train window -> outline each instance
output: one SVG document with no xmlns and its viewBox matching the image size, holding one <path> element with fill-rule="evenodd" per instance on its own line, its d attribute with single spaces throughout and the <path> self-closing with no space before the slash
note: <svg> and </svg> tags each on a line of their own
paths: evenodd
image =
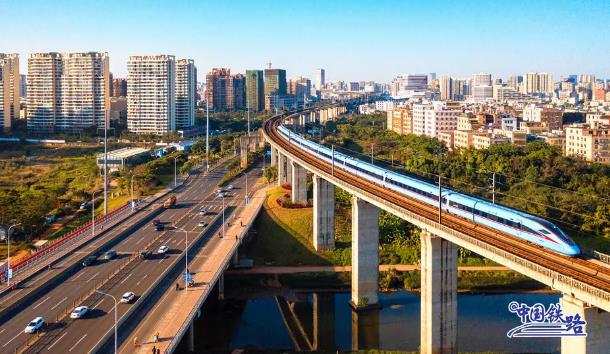
<svg viewBox="0 0 610 354">
<path fill-rule="evenodd" d="M 539 230 L 538 231 L 546 235 L 551 235 L 551 233 L 546 230 L 541 229 Z"/>
</svg>

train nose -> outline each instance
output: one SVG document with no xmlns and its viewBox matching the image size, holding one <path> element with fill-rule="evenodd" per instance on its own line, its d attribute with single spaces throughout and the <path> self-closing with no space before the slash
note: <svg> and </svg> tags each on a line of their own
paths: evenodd
<svg viewBox="0 0 610 354">
<path fill-rule="evenodd" d="M 580 254 L 581 252 L 580 248 L 575 244 L 571 245 L 566 245 L 564 251 L 566 255 L 572 256 L 576 256 Z"/>
</svg>

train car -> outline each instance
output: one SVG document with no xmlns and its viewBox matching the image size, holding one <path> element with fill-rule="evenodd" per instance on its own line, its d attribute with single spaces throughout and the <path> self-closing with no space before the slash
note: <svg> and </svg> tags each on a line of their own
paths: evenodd
<svg viewBox="0 0 610 354">
<path fill-rule="evenodd" d="M 575 256 L 581 253 L 580 249 L 569 236 L 555 225 L 541 218 L 509 208 L 495 204 L 444 188 L 442 192 L 442 210 L 470 220 L 476 223 L 492 228 L 565 255 Z M 335 166 L 374 183 L 434 206 L 438 206 L 438 186 L 376 166 L 339 152 L 333 152 L 327 147 L 308 140 L 280 125 L 279 132 L 292 143 L 328 162 L 334 161 Z"/>
</svg>

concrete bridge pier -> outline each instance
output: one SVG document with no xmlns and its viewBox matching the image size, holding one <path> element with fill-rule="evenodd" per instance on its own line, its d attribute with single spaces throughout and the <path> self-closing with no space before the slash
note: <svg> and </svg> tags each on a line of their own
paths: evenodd
<svg viewBox="0 0 610 354">
<path fill-rule="evenodd" d="M 587 333 L 587 337 L 582 336 L 564 337 L 561 338 L 561 354 L 574 353 L 587 354 L 610 353 L 610 317 L 610 313 L 595 307 L 589 305 L 565 293 L 560 300 L 562 311 L 564 316 L 571 316 L 579 314 L 581 318 L 588 323 L 584 326 L 584 332 Z"/>
<path fill-rule="evenodd" d="M 378 305 L 378 284 L 379 274 L 378 270 L 379 258 L 378 250 L 379 248 L 379 209 L 375 206 L 353 195 L 352 200 L 352 277 L 351 281 L 352 293 L 351 304 L 353 308 L 358 309 Z"/>
<path fill-rule="evenodd" d="M 352 311 L 352 350 L 355 351 L 373 349 L 377 350 L 380 346 L 379 320 L 380 314 L 380 308 L 367 308 L 367 309 L 356 311 Z"/>
<path fill-rule="evenodd" d="M 423 230 L 420 235 L 421 239 L 421 319 L 420 323 L 421 349 L 421 354 L 442 354 L 457 353 L 457 245 Z"/>
<path fill-rule="evenodd" d="M 271 166 L 277 166 L 278 152 L 278 150 L 273 147 L 271 147 Z"/>
<path fill-rule="evenodd" d="M 283 184 L 288 183 L 287 174 L 287 156 L 281 153 L 278 153 L 278 185 L 282 185 Z"/>
<path fill-rule="evenodd" d="M 305 168 L 299 165 L 295 161 L 291 161 L 291 181 L 292 193 L 291 195 L 292 203 L 301 204 L 307 204 L 307 172 Z"/>
<path fill-rule="evenodd" d="M 314 174 L 313 179 L 313 245 L 316 250 L 334 249 L 335 245 L 335 188 L 333 184 Z"/>
<path fill-rule="evenodd" d="M 195 339 L 194 328 L 195 324 L 193 319 L 189 325 L 187 342 L 188 344 L 188 349 L 187 347 L 188 352 L 193 353 L 195 352 Z"/>
<path fill-rule="evenodd" d="M 286 183 L 291 184 L 292 184 L 292 173 L 293 175 L 292 160 L 288 157 L 286 157 Z"/>
<path fill-rule="evenodd" d="M 313 350 L 332 350 L 336 349 L 335 334 L 335 307 L 334 294 L 330 293 L 313 293 Z"/>
<path fill-rule="evenodd" d="M 224 272 L 218 279 L 218 292 L 219 300 L 224 300 L 225 296 L 224 295 Z"/>
</svg>

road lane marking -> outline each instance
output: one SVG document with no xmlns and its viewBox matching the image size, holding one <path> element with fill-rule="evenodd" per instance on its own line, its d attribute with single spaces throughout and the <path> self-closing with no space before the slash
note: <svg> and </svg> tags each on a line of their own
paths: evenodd
<svg viewBox="0 0 610 354">
<path fill-rule="evenodd" d="M 78 340 L 69 350 L 71 352 L 84 338 L 88 335 L 86 334 L 82 337 L 80 337 L 82 338 Z"/>
<path fill-rule="evenodd" d="M 67 332 L 65 333 L 59 337 L 56 341 L 47 348 L 49 350 L 51 350 L 53 346 L 55 346 L 67 333 Z"/>
<path fill-rule="evenodd" d="M 126 280 L 130 278 L 132 274 L 131 273 L 125 277 L 119 284 L 123 284 Z"/>
<path fill-rule="evenodd" d="M 73 280 L 76 280 L 77 279 L 85 273 L 83 272 L 79 272 L 79 276 L 78 274 Z"/>
<path fill-rule="evenodd" d="M 149 274 L 144 274 L 144 275 L 136 284 L 137 287 L 143 279 L 144 280 L 148 275 Z"/>
<path fill-rule="evenodd" d="M 91 309 L 92 309 L 92 310 L 97 308 L 104 300 L 106 298 L 102 297 L 103 298 L 99 301 L 94 305 L 93 305 Z"/>
<path fill-rule="evenodd" d="M 52 307 L 51 306 L 51 310 L 55 309 L 58 306 L 63 302 L 68 299 L 66 298 L 68 297 L 65 297 L 56 304 Z"/>
<path fill-rule="evenodd" d="M 2 347 L 5 347 L 15 339 L 21 335 L 23 333 L 19 332 L 17 335 L 5 343 Z"/>
<path fill-rule="evenodd" d="M 141 243 L 144 239 L 144 235 L 140 240 L 135 243 L 137 244 Z"/>
<path fill-rule="evenodd" d="M 5 331 L 6 331 L 6 329 L 2 329 L 2 331 L 0 331 L 0 335 L 1 334 Z"/>
<path fill-rule="evenodd" d="M 93 279 L 98 275 L 99 275 L 100 271 L 99 271 L 96 273 L 86 281 L 87 283 Z"/>
<path fill-rule="evenodd" d="M 50 299 L 50 296 L 48 297 L 39 303 L 35 306 L 32 308 L 35 309 L 37 308 L 45 302 Z"/>
<path fill-rule="evenodd" d="M 21 288 L 19 289 L 10 291 L 12 292 L 12 294 L 8 296 L 3 298 L 1 302 L 0 300 L 0 303 L 4 302 L 14 296 L 20 291 L 24 289 Z"/>
</svg>

